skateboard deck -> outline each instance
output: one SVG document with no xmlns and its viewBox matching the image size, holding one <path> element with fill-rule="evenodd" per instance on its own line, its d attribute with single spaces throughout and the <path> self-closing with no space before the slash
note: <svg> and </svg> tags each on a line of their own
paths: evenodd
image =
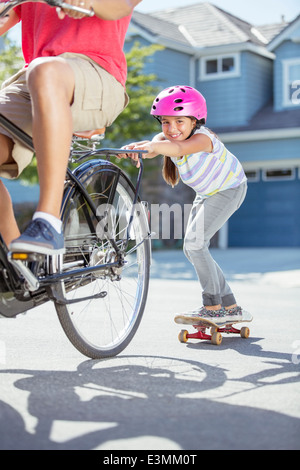
<svg viewBox="0 0 300 470">
<path fill-rule="evenodd" d="M 214 327 L 219 327 L 232 324 L 244 322 L 251 322 L 253 318 L 251 314 L 247 312 L 244 312 L 242 317 L 235 320 L 225 321 L 221 316 L 218 320 L 214 321 L 207 318 L 201 317 L 196 314 L 191 314 L 190 316 L 186 315 L 177 315 L 174 319 L 175 323 L 180 324 L 184 324 L 196 326 L 200 326 L 205 328 Z"/>
<path fill-rule="evenodd" d="M 224 321 L 221 317 L 217 320 L 214 321 L 210 319 L 201 317 L 197 314 L 185 315 L 177 315 L 174 319 L 175 323 L 179 324 L 192 325 L 197 331 L 197 333 L 190 334 L 187 330 L 182 330 L 179 334 L 179 342 L 187 342 L 188 338 L 197 339 L 205 339 L 211 340 L 212 343 L 218 345 L 222 343 L 222 337 L 221 333 L 230 333 L 239 334 L 243 338 L 248 338 L 250 334 L 249 328 L 245 327 L 238 329 L 233 327 L 234 324 L 246 322 L 250 322 L 254 319 L 251 314 L 247 312 L 244 312 L 242 317 L 235 320 Z M 206 334 L 205 331 L 207 328 L 211 328 L 211 335 Z"/>
</svg>

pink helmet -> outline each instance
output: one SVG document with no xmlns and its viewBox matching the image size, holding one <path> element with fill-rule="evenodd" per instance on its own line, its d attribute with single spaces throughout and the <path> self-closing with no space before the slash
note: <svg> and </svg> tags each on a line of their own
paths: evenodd
<svg viewBox="0 0 300 470">
<path fill-rule="evenodd" d="M 171 87 L 169 87 L 160 92 L 154 100 L 151 111 L 151 115 L 156 116 L 191 116 L 198 120 L 207 119 L 207 110 L 206 101 L 202 94 L 195 89 L 189 86 L 183 86 L 178 85 Z"/>
</svg>

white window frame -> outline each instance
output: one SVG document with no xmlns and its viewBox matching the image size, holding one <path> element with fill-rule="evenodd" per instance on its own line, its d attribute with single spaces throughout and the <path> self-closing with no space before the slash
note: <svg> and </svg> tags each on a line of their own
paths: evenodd
<svg viewBox="0 0 300 470">
<path fill-rule="evenodd" d="M 200 80 L 202 81 L 211 80 L 215 80 L 228 78 L 239 77 L 241 74 L 241 66 L 240 53 L 229 53 L 227 54 L 208 56 L 201 57 L 200 62 Z M 234 62 L 234 69 L 231 71 L 225 71 L 227 72 L 222 71 L 222 59 L 233 58 Z M 206 63 L 212 60 L 216 60 L 218 65 L 218 71 L 215 73 L 206 73 Z"/>
<path fill-rule="evenodd" d="M 295 180 L 296 176 L 296 173 L 295 168 L 291 167 L 285 167 L 281 168 L 267 168 L 262 170 L 262 177 L 263 181 L 267 182 L 271 182 L 278 181 L 278 182 L 283 181 L 290 181 Z M 275 177 L 271 177 L 267 176 L 267 172 L 270 171 L 279 171 L 281 170 L 291 170 L 291 175 L 289 176 Z"/>
<path fill-rule="evenodd" d="M 300 65 L 300 58 L 296 58 L 292 59 L 287 59 L 282 61 L 283 69 L 283 104 L 282 102 L 283 107 L 293 107 L 300 106 L 300 76 L 299 80 L 295 80 L 291 81 L 289 77 L 289 70 L 291 66 L 296 65 Z M 289 91 L 291 84 L 293 89 L 295 87 L 295 92 L 293 93 L 293 97 L 291 100 L 289 95 L 290 95 Z"/>
</svg>

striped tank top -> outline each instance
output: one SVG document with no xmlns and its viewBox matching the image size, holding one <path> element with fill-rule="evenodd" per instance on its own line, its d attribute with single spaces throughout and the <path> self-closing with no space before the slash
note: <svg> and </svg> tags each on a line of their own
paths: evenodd
<svg viewBox="0 0 300 470">
<path fill-rule="evenodd" d="M 244 171 L 240 162 L 224 145 L 218 138 L 205 127 L 201 127 L 201 129 L 196 130 L 195 134 L 206 134 L 211 140 L 213 145 L 213 149 L 211 153 L 204 152 L 200 152 L 184 156 L 180 158 L 171 158 L 178 169 L 181 178 L 184 183 L 192 188 L 203 197 L 208 197 L 218 192 L 237 187 L 242 183 L 246 181 L 246 177 Z"/>
</svg>

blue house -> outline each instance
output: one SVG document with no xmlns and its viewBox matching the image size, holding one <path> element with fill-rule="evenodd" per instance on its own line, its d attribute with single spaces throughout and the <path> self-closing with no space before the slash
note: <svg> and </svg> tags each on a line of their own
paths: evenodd
<svg viewBox="0 0 300 470">
<path fill-rule="evenodd" d="M 143 45 L 157 43 L 165 46 L 162 51 L 156 52 L 151 63 L 145 66 L 147 72 L 157 74 L 160 88 L 176 84 L 188 84 L 198 89 L 206 98 L 208 106 L 208 117 L 207 126 L 217 133 L 226 145 L 241 161 L 248 177 L 248 195 L 243 205 L 218 234 L 218 246 L 300 246 L 300 26 L 300 15 L 291 22 L 256 27 L 207 2 L 201 2 L 190 6 L 159 11 L 149 15 L 135 11 L 127 37 L 127 48 L 137 40 Z"/>
</svg>

